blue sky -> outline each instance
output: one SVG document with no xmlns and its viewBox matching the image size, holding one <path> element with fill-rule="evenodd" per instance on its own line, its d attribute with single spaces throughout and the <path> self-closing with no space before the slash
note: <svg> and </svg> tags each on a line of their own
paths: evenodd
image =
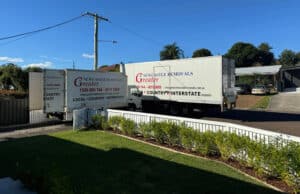
<svg viewBox="0 0 300 194">
<path fill-rule="evenodd" d="M 159 60 L 159 51 L 167 44 L 175 42 L 184 50 L 185 56 L 191 57 L 194 50 L 201 48 L 209 48 L 214 55 L 223 54 L 237 41 L 251 42 L 256 46 L 262 42 L 267 42 L 273 47 L 273 51 L 277 57 L 283 49 L 287 48 L 299 52 L 300 48 L 299 34 L 300 30 L 300 0 L 294 0 L 173 0 L 154 0 L 148 1 L 132 0 L 27 0 L 2 0 L 0 10 L 0 21 L 1 25 L 0 38 L 53 25 L 77 16 L 87 11 L 97 13 L 110 19 L 112 23 L 101 22 L 99 28 L 99 39 L 119 41 L 117 44 L 99 43 L 99 65 L 123 62 L 133 62 Z M 83 57 L 93 55 L 93 18 L 85 17 L 72 23 L 48 31 L 42 32 L 14 42 L 0 41 L 0 63 L 13 62 L 23 67 L 34 64 L 49 68 L 72 68 L 72 60 L 78 69 L 93 69 L 93 58 Z"/>
</svg>

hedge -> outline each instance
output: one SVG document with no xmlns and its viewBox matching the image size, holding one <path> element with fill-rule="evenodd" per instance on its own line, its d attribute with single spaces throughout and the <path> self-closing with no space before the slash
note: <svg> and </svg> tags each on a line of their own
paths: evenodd
<svg viewBox="0 0 300 194">
<path fill-rule="evenodd" d="M 151 139 L 163 144 L 168 144 L 172 146 L 179 146 L 203 155 L 209 156 L 220 157 L 225 160 L 235 160 L 244 166 L 253 168 L 259 175 L 269 178 L 277 178 L 282 180 L 290 186 L 294 188 L 295 193 L 300 192 L 300 144 L 295 142 L 289 142 L 285 145 L 279 144 L 280 139 L 272 143 L 266 144 L 252 140 L 248 137 L 244 136 L 239 136 L 232 133 L 219 131 L 217 132 L 208 131 L 204 132 L 199 132 L 183 124 L 177 125 L 170 122 L 158 122 L 154 121 L 147 123 L 136 124 L 134 121 L 117 116 L 113 116 L 108 119 L 108 125 L 111 129 L 131 136 L 136 135 L 142 136 L 145 138 Z M 103 123 L 102 117 L 100 122 Z"/>
</svg>

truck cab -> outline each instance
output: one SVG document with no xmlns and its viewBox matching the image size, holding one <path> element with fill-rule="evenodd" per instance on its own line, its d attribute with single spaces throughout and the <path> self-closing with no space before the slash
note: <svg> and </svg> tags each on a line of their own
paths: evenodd
<svg viewBox="0 0 300 194">
<path fill-rule="evenodd" d="M 128 108 L 131 110 L 141 109 L 142 107 L 142 93 L 143 95 L 142 91 L 139 91 L 137 87 L 133 86 L 128 86 Z"/>
</svg>

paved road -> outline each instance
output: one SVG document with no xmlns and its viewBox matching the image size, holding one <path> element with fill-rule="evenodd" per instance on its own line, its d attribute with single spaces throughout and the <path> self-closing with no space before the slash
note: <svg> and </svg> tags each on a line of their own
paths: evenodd
<svg viewBox="0 0 300 194">
<path fill-rule="evenodd" d="M 61 124 L 57 125 L 47 126 L 42 127 L 38 127 L 34 128 L 17 130 L 13 131 L 5 132 L 0 132 L 0 142 L 3 141 L 20 138 L 34 136 L 39 135 L 43 135 L 59 131 L 68 130 L 72 129 L 72 128 L 71 124 Z"/>
<path fill-rule="evenodd" d="M 212 114 L 202 117 L 203 119 L 228 122 L 235 123 L 248 126 L 264 129 L 272 131 L 284 133 L 297 136 L 300 136 L 300 114 L 290 113 L 285 113 L 265 111 L 242 110 L 233 110 L 225 112 L 224 113 Z"/>
<path fill-rule="evenodd" d="M 277 112 L 297 113 L 299 113 L 300 115 L 300 92 L 296 93 L 297 92 L 285 92 L 283 93 L 279 93 L 279 94 L 272 97 L 271 100 L 268 110 L 270 111 Z"/>
</svg>

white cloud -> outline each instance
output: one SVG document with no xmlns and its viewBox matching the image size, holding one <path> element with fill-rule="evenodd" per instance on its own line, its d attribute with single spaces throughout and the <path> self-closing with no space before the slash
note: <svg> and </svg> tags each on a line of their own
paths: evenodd
<svg viewBox="0 0 300 194">
<path fill-rule="evenodd" d="M 13 63 L 21 63 L 25 61 L 21 58 L 17 58 L 5 57 L 0 57 L 0 61 L 4 62 Z"/>
<path fill-rule="evenodd" d="M 33 67 L 48 68 L 51 68 L 53 65 L 53 63 L 49 61 L 45 61 L 47 62 L 35 63 L 29 64 L 21 67 L 24 67 L 22 68 Z"/>
<path fill-rule="evenodd" d="M 83 52 L 82 57 L 90 59 L 93 59 L 94 57 L 94 55 L 85 53 L 84 54 Z"/>
</svg>

